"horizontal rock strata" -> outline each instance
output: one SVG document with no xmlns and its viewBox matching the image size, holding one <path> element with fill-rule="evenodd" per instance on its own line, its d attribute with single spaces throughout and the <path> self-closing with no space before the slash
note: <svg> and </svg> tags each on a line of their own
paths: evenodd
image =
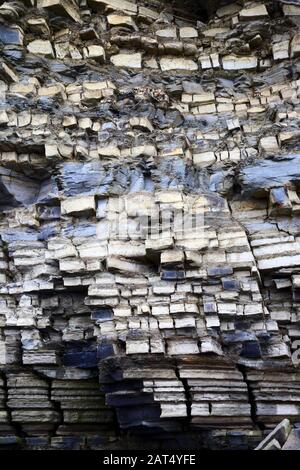
<svg viewBox="0 0 300 470">
<path fill-rule="evenodd" d="M 254 449 L 270 430 L 286 417 L 292 424 L 300 421 L 300 235 L 300 150 L 299 146 L 300 92 L 300 5 L 299 1 L 177 2 L 120 0 L 29 0 L 22 2 L 0 1 L 0 364 L 0 445 L 5 448 L 54 449 L 200 448 Z"/>
</svg>

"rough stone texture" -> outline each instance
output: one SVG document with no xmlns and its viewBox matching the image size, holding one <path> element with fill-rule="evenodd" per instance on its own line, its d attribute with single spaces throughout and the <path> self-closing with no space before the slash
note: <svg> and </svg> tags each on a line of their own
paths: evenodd
<svg viewBox="0 0 300 470">
<path fill-rule="evenodd" d="M 299 26 L 299 8 L 296 1 L 217 2 L 165 1 L 77 0 L 42 0 L 0 3 L 0 191 L 0 445 L 30 449 L 221 448 L 254 449 L 270 430 L 286 417 L 292 424 L 300 421 L 299 386 L 300 261 Z M 284 444 L 277 432 L 265 444 L 273 449 L 297 446 L 297 431 Z M 181 230 L 178 215 L 192 214 L 193 223 Z"/>
<path fill-rule="evenodd" d="M 273 431 L 269 432 L 267 436 L 263 440 L 254 450 L 299 450 L 300 446 L 300 434 L 299 423 L 296 424 L 294 429 L 293 427 L 288 419 L 285 419 L 277 425 Z"/>
</svg>

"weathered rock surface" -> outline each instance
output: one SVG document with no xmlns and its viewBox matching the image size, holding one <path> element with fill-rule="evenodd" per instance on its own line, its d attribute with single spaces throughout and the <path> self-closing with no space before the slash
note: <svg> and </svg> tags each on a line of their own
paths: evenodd
<svg viewBox="0 0 300 470">
<path fill-rule="evenodd" d="M 299 132 L 300 106 L 299 46 L 300 6 L 296 0 L 225 2 L 166 1 L 103 0 L 29 0 L 0 2 L 0 308 L 0 447 L 34 449 L 212 448 L 254 449 L 284 418 L 288 419 L 266 438 L 264 449 L 296 448 L 299 438 L 297 428 L 289 429 L 300 420 L 300 343 L 300 155 Z"/>
</svg>

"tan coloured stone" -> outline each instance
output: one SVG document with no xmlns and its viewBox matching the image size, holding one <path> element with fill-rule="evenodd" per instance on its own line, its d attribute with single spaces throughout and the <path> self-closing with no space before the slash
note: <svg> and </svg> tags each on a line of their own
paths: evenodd
<svg viewBox="0 0 300 470">
<path fill-rule="evenodd" d="M 143 117 L 139 118 L 138 117 L 134 117 L 130 119 L 130 125 L 134 128 L 136 128 L 152 132 L 154 129 L 151 123 L 148 118 Z"/>
<path fill-rule="evenodd" d="M 166 29 L 161 29 L 156 31 L 156 35 L 159 37 L 164 38 L 172 38 L 176 39 L 177 37 L 177 33 L 175 28 L 164 28 Z"/>
<path fill-rule="evenodd" d="M 261 139 L 259 144 L 262 151 L 267 154 L 274 153 L 279 151 L 279 148 L 277 140 L 275 136 L 270 136 L 268 137 L 264 137 Z"/>
<path fill-rule="evenodd" d="M 77 3 L 71 2 L 68 0 L 38 0 L 37 5 L 39 8 L 43 8 L 48 9 L 61 16 L 66 16 L 72 19 L 77 22 L 81 22 L 80 10 L 76 4 Z"/>
<path fill-rule="evenodd" d="M 138 29 L 134 21 L 131 16 L 121 15 L 115 14 L 111 14 L 107 16 L 107 20 L 110 26 L 128 26 L 136 30 Z"/>
<path fill-rule="evenodd" d="M 95 212 L 95 200 L 93 196 L 86 196 L 84 197 L 71 197 L 63 201 L 62 200 L 61 206 L 62 214 L 75 215 L 79 215 L 77 214 L 88 212 Z"/>
<path fill-rule="evenodd" d="M 18 82 L 19 78 L 18 75 L 12 67 L 13 66 L 11 66 L 7 64 L 2 60 L 1 62 L 0 60 L 0 79 L 6 81 L 4 82 L 9 83 Z"/>
<path fill-rule="evenodd" d="M 42 40 L 36 39 L 28 44 L 27 49 L 32 54 L 44 56 L 50 58 L 54 58 L 54 53 L 52 45 L 50 41 L 48 40 Z"/>
<path fill-rule="evenodd" d="M 222 34 L 231 31 L 227 28 L 223 28 L 221 27 L 219 28 L 213 28 L 202 31 L 202 34 L 206 37 L 212 38 L 217 37 Z"/>
<path fill-rule="evenodd" d="M 273 44 L 272 50 L 273 48 L 273 56 L 274 60 L 280 60 L 284 59 L 289 58 L 289 41 L 286 40 Z"/>
<path fill-rule="evenodd" d="M 263 4 L 259 4 L 252 7 L 242 9 L 239 13 L 239 18 L 242 20 L 247 21 L 256 20 L 269 17 L 268 16 L 268 12 L 265 5 Z"/>
<path fill-rule="evenodd" d="M 224 70 L 236 70 L 251 69 L 255 69 L 257 66 L 257 58 L 253 56 L 246 56 L 240 57 L 232 55 L 227 55 L 222 58 L 222 62 Z"/>
<path fill-rule="evenodd" d="M 300 6 L 299 6 L 295 4 L 283 4 L 282 7 L 283 11 L 285 16 L 300 16 Z"/>
<path fill-rule="evenodd" d="M 226 5 L 220 8 L 216 11 L 216 15 L 220 18 L 222 18 L 226 16 L 231 16 L 237 13 L 241 8 L 237 3 L 231 3 L 228 5 Z"/>
<path fill-rule="evenodd" d="M 110 58 L 111 63 L 117 67 L 134 68 L 132 69 L 141 68 L 142 64 L 142 57 L 141 53 L 118 53 L 120 54 L 115 55 Z"/>
<path fill-rule="evenodd" d="M 197 38 L 198 36 L 198 32 L 195 28 L 191 27 L 181 27 L 179 31 L 180 37 L 183 39 Z"/>
<path fill-rule="evenodd" d="M 197 70 L 198 68 L 197 64 L 192 60 L 191 59 L 167 57 L 164 57 L 160 59 L 160 66 L 162 71 L 180 70 L 191 71 Z"/>
</svg>

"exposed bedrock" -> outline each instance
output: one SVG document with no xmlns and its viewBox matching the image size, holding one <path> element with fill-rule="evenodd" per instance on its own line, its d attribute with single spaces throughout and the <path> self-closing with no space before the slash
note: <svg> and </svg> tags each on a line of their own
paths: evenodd
<svg viewBox="0 0 300 470">
<path fill-rule="evenodd" d="M 300 4 L 298 0 L 232 1 L 37 0 L 15 1 L 0 1 L 0 445 L 4 448 L 45 449 L 124 449 L 133 448 L 254 449 L 278 423 L 287 418 L 261 446 L 272 448 L 295 446 L 300 415 L 300 146 L 299 142 L 300 102 Z"/>
</svg>

